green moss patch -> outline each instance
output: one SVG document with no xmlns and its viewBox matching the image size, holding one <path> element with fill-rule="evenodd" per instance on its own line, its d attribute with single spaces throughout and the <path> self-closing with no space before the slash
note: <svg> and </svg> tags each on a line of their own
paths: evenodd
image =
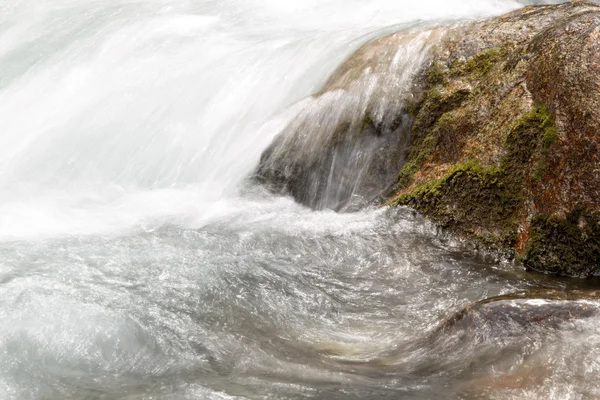
<svg viewBox="0 0 600 400">
<path fill-rule="evenodd" d="M 505 53 L 504 49 L 499 47 L 494 47 L 485 50 L 481 52 L 470 58 L 462 68 L 461 73 L 474 74 L 481 76 L 485 74 L 491 70 L 496 63 L 502 59 Z"/>
<path fill-rule="evenodd" d="M 427 73 L 426 80 L 428 85 L 431 86 L 439 85 L 443 85 L 447 83 L 446 76 L 447 72 L 447 68 L 445 68 L 444 64 L 438 61 L 433 63 L 432 64 Z"/>
<path fill-rule="evenodd" d="M 414 114 L 414 122 L 412 132 L 413 141 L 411 150 L 407 158 L 407 162 L 398 175 L 398 179 L 393 191 L 399 191 L 411 184 L 415 173 L 421 168 L 423 164 L 433 153 L 439 138 L 439 130 L 448 129 L 451 125 L 449 112 L 458 108 L 471 97 L 471 89 L 464 86 L 457 88 L 449 85 L 449 78 L 464 77 L 468 80 L 479 80 L 484 78 L 492 69 L 507 53 L 510 45 L 485 49 L 464 62 L 455 62 L 449 67 L 438 61 L 432 63 L 426 73 L 424 78 L 425 92 L 422 102 L 411 109 Z"/>
<path fill-rule="evenodd" d="M 497 248 L 512 248 L 519 228 L 519 211 L 523 204 L 523 192 L 530 174 L 531 159 L 544 160 L 542 153 L 554 142 L 546 139 L 555 135 L 556 129 L 551 115 L 543 105 L 536 105 L 516 122 L 507 134 L 504 145 L 506 153 L 498 165 L 484 166 L 477 158 L 454 166 L 441 179 L 425 182 L 414 186 L 411 191 L 398 196 L 391 201 L 390 205 L 404 205 L 412 207 L 430 218 L 443 227 L 467 237 L 473 238 L 487 246 Z M 437 120 L 429 134 L 413 150 L 413 156 L 402 170 L 399 177 L 398 186 L 408 187 L 411 183 L 414 175 L 436 150 L 438 134 L 451 120 L 451 113 L 444 113 Z M 543 164 L 539 164 L 543 170 Z"/>
<path fill-rule="evenodd" d="M 535 217 L 531 223 L 531 238 L 521 259 L 528 269 L 550 273 L 573 276 L 588 276 L 591 272 L 600 268 L 600 213 L 587 212 L 581 205 L 564 218 L 557 216 L 539 215 Z"/>
<path fill-rule="evenodd" d="M 423 164 L 433 153 L 438 143 L 441 130 L 449 129 L 452 119 L 450 112 L 459 107 L 470 96 L 470 91 L 463 89 L 459 89 L 446 94 L 439 90 L 439 88 L 434 88 L 427 92 L 425 96 L 425 104 L 421 106 L 413 125 L 413 142 L 408 156 L 408 160 L 402 169 L 399 173 L 397 181 L 393 191 L 396 192 L 410 185 L 413 179 L 414 174 L 421 168 Z"/>
<path fill-rule="evenodd" d="M 517 221 L 514 217 L 519 198 L 514 193 L 512 186 L 508 184 L 510 177 L 500 168 L 482 166 L 478 160 L 471 160 L 454 167 L 439 180 L 431 181 L 418 185 L 409 193 L 400 196 L 393 200 L 392 204 L 410 206 L 423 213 L 442 226 L 478 239 L 485 244 L 498 246 L 513 240 L 516 233 Z M 500 235 L 493 233 L 500 231 Z"/>
<path fill-rule="evenodd" d="M 530 112 L 522 116 L 512 129 L 506 140 L 505 146 L 512 151 L 510 152 L 516 155 L 519 166 L 527 162 L 533 158 L 534 164 L 530 172 L 530 177 L 533 182 L 540 182 L 546 174 L 548 163 L 546 157 L 551 147 L 558 139 L 558 135 L 553 116 L 543 105 L 536 104 Z M 516 161 L 508 159 L 507 161 Z"/>
<path fill-rule="evenodd" d="M 542 150 L 547 150 L 551 145 L 557 141 L 558 135 L 553 116 L 547 109 L 546 107 L 540 104 L 536 104 L 530 112 L 522 116 L 512 129 L 513 132 L 520 132 L 530 130 L 535 130 L 536 133 L 541 131 L 541 141 L 540 145 Z"/>
</svg>

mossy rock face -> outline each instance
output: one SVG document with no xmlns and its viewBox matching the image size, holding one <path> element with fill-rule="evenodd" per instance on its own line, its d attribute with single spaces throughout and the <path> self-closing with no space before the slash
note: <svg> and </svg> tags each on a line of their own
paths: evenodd
<svg viewBox="0 0 600 400">
<path fill-rule="evenodd" d="M 599 212 L 600 208 L 600 46 L 600 7 L 594 3 L 579 1 L 552 6 L 527 7 L 500 17 L 459 28 L 434 49 L 429 63 L 419 77 L 425 96 L 413 111 L 415 119 L 407 161 L 400 171 L 387 203 L 392 206 L 403 205 L 413 207 L 453 233 L 516 258 L 531 270 L 569 276 L 584 277 L 600 274 Z"/>
<path fill-rule="evenodd" d="M 291 194 L 297 201 L 315 208 L 351 209 L 355 197 L 392 206 L 410 206 L 457 235 L 515 258 L 529 269 L 554 274 L 581 277 L 600 275 L 598 217 L 600 210 L 600 4 L 581 0 L 555 5 L 526 7 L 502 16 L 470 24 L 415 33 L 399 33 L 368 42 L 344 62 L 321 91 L 264 153 L 255 178 L 276 191 Z"/>
<path fill-rule="evenodd" d="M 586 212 L 582 207 L 578 207 L 565 217 L 543 215 L 538 215 L 531 221 L 531 238 L 522 257 L 526 266 L 536 271 L 540 266 L 544 266 L 543 272 L 548 272 L 557 274 L 586 277 L 600 270 L 600 212 Z"/>
</svg>

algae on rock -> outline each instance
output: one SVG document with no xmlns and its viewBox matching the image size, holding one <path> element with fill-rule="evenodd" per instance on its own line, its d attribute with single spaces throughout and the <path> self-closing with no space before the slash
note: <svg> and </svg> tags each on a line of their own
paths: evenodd
<svg viewBox="0 0 600 400">
<path fill-rule="evenodd" d="M 365 44 L 341 66 L 315 100 L 331 99 L 283 134 L 263 156 L 257 175 L 259 180 L 282 189 L 306 205 L 347 210 L 343 207 L 356 192 L 378 202 L 377 191 L 389 184 L 386 204 L 411 206 L 451 232 L 517 258 L 529 269 L 570 276 L 588 276 L 600 273 L 600 44 L 600 5 L 584 0 L 555 5 L 526 7 L 499 17 L 469 24 L 432 30 L 415 42 L 416 34 L 397 33 Z M 328 202 L 329 178 L 347 181 L 350 175 L 341 173 L 348 164 L 360 172 L 361 184 L 348 190 L 336 190 L 334 202 Z M 404 56 L 428 54 L 417 73 L 413 62 L 409 73 L 396 63 L 401 48 Z M 404 51 L 419 42 L 419 53 Z M 352 97 L 364 99 L 352 104 Z M 316 118 L 311 128 L 307 120 Z"/>
<path fill-rule="evenodd" d="M 415 121 L 412 132 L 412 147 L 387 204 L 413 207 L 453 233 L 516 257 L 529 269 L 569 276 L 588 276 L 600 273 L 600 178 L 597 147 L 600 139 L 600 6 L 587 2 L 575 2 L 554 6 L 528 7 L 506 15 L 459 29 L 434 50 L 429 64 L 420 77 L 424 93 L 423 100 L 415 109 Z M 586 108 L 585 118 L 575 119 L 573 115 L 578 104 Z M 582 80 L 581 74 L 590 74 Z"/>
</svg>

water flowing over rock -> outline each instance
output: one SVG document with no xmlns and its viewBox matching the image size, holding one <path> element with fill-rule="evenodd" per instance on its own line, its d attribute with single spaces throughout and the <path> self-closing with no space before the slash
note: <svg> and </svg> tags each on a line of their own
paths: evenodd
<svg viewBox="0 0 600 400">
<path fill-rule="evenodd" d="M 353 56 L 340 66 L 321 91 L 305 101 L 297 116 L 262 155 L 260 166 L 256 174 L 259 181 L 268 184 L 273 190 L 291 194 L 297 201 L 317 209 L 351 210 L 381 195 L 396 179 L 398 169 L 403 165 L 406 147 L 412 119 L 407 107 L 414 95 L 411 89 L 413 77 L 423 63 L 428 49 L 440 36 L 435 30 L 421 33 L 398 33 L 371 42 L 357 51 Z"/>
<path fill-rule="evenodd" d="M 573 320 L 594 317 L 600 315 L 600 291 L 595 290 L 585 291 L 532 290 L 528 291 L 493 297 L 478 302 L 466 307 L 443 323 L 440 328 L 440 332 L 446 335 L 450 333 L 465 335 L 471 332 L 476 332 L 479 336 L 492 329 L 498 329 L 512 324 L 522 327 L 535 326 L 554 327 Z M 483 329 L 482 325 L 486 325 L 487 329 Z"/>
<path fill-rule="evenodd" d="M 380 205 L 434 176 L 437 146 L 431 153 L 412 152 L 441 122 L 432 88 L 448 95 L 441 111 L 486 105 L 482 78 L 451 73 L 449 45 L 468 46 L 456 67 L 489 45 L 475 34 L 460 37 L 475 22 L 533 4 L 562 3 L 566 0 L 52 0 L 0 0 L 0 359 L 0 400 L 67 399 L 157 399 L 248 400 L 597 399 L 600 392 L 600 300 L 496 297 L 541 288 L 568 292 L 600 288 L 600 279 L 563 279 L 527 272 L 514 263 L 496 263 L 493 255 L 478 253 L 409 207 L 366 207 L 354 212 L 334 212 L 353 210 L 367 203 Z M 532 117 L 548 128 L 561 122 L 560 112 L 548 104 Z M 248 184 L 263 152 L 283 132 L 264 157 L 257 177 L 278 193 L 269 193 L 263 185 Z M 547 10 L 546 26 L 551 27 L 554 9 L 532 8 L 524 13 Z M 479 162 L 490 169 L 504 153 Z M 414 173 L 399 175 L 404 166 L 416 165 Z M 581 208 L 582 222 L 592 221 L 587 208 Z M 439 140 L 439 151 L 447 152 L 447 143 Z M 525 63 L 513 72 L 517 82 Z M 303 205 L 280 193 L 292 193 Z M 417 163 L 414 155 L 430 154 Z M 445 83 L 457 82 L 458 92 Z"/>
<path fill-rule="evenodd" d="M 386 204 L 411 206 L 451 232 L 520 259 L 528 269 L 563 275 L 584 277 L 600 273 L 600 164 L 598 149 L 600 141 L 600 6 L 584 0 L 555 5 L 529 6 L 502 16 L 474 23 L 430 31 L 425 34 L 398 33 L 368 43 L 345 62 L 325 88 L 310 101 L 310 107 L 264 152 L 257 176 L 275 189 L 291 193 L 296 200 L 315 208 L 343 209 L 358 195 L 365 201 L 382 201 L 377 197 L 388 188 Z M 408 39 L 422 52 L 428 50 L 427 59 L 399 51 Z"/>
</svg>

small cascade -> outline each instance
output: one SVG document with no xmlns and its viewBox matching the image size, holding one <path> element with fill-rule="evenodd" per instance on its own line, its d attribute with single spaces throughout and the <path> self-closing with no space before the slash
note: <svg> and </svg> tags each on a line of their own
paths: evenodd
<svg viewBox="0 0 600 400">
<path fill-rule="evenodd" d="M 375 40 L 362 48 L 343 63 L 319 92 L 298 105 L 299 111 L 263 155 L 256 175 L 259 181 L 267 184 L 272 190 L 291 194 L 297 201 L 315 209 L 331 209 L 339 211 L 350 211 L 366 204 L 381 195 L 394 183 L 397 173 L 404 163 L 406 146 L 413 120 L 409 108 L 420 99 L 414 79 L 426 60 L 428 48 L 441 37 L 442 29 L 417 32 L 401 32 Z"/>
</svg>

